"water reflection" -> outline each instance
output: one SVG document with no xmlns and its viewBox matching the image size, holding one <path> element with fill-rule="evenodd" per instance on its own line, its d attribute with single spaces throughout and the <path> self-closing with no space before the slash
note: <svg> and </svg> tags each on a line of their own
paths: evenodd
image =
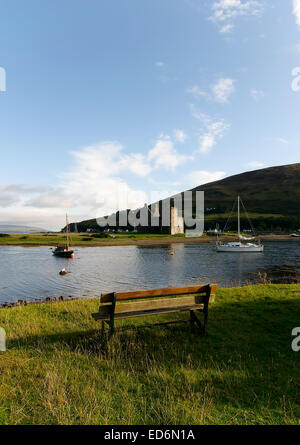
<svg viewBox="0 0 300 445">
<path fill-rule="evenodd" d="M 222 286 L 230 286 L 238 284 L 245 284 L 257 276 L 257 271 L 262 268 L 276 265 L 289 264 L 300 265 L 300 244 L 296 242 L 268 242 L 264 253 L 223 253 L 215 251 L 214 243 L 200 244 L 172 244 L 165 246 L 124 246 L 79 248 L 75 249 L 75 259 L 66 259 L 53 256 L 48 247 L 39 247 L 27 248 L 15 246 L 0 246 L 0 302 L 13 301 L 20 299 L 62 295 L 82 297 L 97 296 L 103 291 L 119 290 L 128 290 L 196 284 L 206 282 L 215 282 Z M 72 273 L 60 277 L 59 271 L 63 268 Z M 174 255 L 169 254 L 174 251 Z"/>
</svg>

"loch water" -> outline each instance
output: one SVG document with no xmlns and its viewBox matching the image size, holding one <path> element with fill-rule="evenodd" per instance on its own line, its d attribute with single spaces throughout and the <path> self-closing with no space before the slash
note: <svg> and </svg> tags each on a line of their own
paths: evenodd
<svg viewBox="0 0 300 445">
<path fill-rule="evenodd" d="M 271 241 L 265 243 L 265 253 L 229 253 L 215 252 L 215 243 L 174 244 L 159 246 L 125 246 L 85 247 L 75 248 L 75 259 L 66 259 L 53 256 L 50 247 L 0 246 L 0 303 L 11 302 L 21 299 L 35 300 L 61 296 L 84 297 L 98 296 L 105 291 L 124 291 L 186 285 L 194 285 L 202 283 L 214 283 L 226 287 L 258 282 L 258 272 L 266 268 L 285 264 L 300 265 L 300 243 L 291 241 Z M 63 267 L 70 273 L 63 276 L 58 274 Z"/>
</svg>

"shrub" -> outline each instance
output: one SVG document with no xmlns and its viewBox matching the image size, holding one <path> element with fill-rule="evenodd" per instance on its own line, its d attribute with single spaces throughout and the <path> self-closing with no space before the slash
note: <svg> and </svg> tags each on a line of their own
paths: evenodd
<svg viewBox="0 0 300 445">
<path fill-rule="evenodd" d="M 92 235 L 94 236 L 92 237 L 97 238 L 107 238 L 110 236 L 106 233 L 96 233 Z"/>
</svg>

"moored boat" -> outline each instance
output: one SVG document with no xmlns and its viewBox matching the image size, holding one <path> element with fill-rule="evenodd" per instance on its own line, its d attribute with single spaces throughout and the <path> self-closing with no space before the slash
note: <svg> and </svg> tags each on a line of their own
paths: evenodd
<svg viewBox="0 0 300 445">
<path fill-rule="evenodd" d="M 217 251 L 224 252 L 261 252 L 264 250 L 264 246 L 262 244 L 252 243 L 232 242 L 222 244 L 224 243 L 219 242 L 218 244 L 217 242 Z"/>
<path fill-rule="evenodd" d="M 258 240 L 254 242 L 249 242 L 256 239 L 256 237 L 246 237 L 241 235 L 240 220 L 240 201 L 241 203 L 240 195 L 237 199 L 238 209 L 238 235 L 239 241 L 235 242 L 231 242 L 223 243 L 222 241 L 218 240 L 216 244 L 216 250 L 220 252 L 234 252 L 238 253 L 253 252 L 264 252 L 264 245 Z M 248 219 L 255 236 L 255 234 L 253 226 L 247 213 L 245 207 L 242 203 Z M 224 232 L 235 206 L 235 202 L 230 215 L 229 216 L 223 231 Z"/>
<path fill-rule="evenodd" d="M 69 224 L 68 220 L 68 216 L 66 214 L 66 244 L 62 246 L 58 245 L 53 251 L 53 254 L 56 256 L 67 258 L 73 258 L 74 256 L 74 252 L 71 248 L 70 245 L 71 237 Z"/>
<path fill-rule="evenodd" d="M 74 256 L 74 251 L 67 245 L 63 246 L 57 246 L 53 252 L 54 255 L 62 257 L 71 258 L 73 254 Z"/>
</svg>

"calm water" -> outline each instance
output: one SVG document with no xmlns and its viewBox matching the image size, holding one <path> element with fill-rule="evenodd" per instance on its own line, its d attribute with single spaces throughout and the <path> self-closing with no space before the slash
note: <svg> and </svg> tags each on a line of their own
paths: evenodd
<svg viewBox="0 0 300 445">
<path fill-rule="evenodd" d="M 300 242 L 269 242 L 265 244 L 265 253 L 236 254 L 215 252 L 213 243 L 193 244 L 176 244 L 165 246 L 142 247 L 138 246 L 75 248 L 75 259 L 64 259 L 53 256 L 49 247 L 35 247 L 31 248 L 4 246 L 0 246 L 0 303 L 26 298 L 30 299 L 61 295 L 79 297 L 97 296 L 103 291 L 111 291 L 130 290 L 184 285 L 211 282 L 215 282 L 222 286 L 231 286 L 235 284 L 244 284 L 256 278 L 258 270 L 265 267 L 284 264 L 300 265 Z M 60 277 L 59 271 L 64 267 L 72 273 Z M 174 250 L 174 256 L 170 255 L 170 250 Z"/>
</svg>

